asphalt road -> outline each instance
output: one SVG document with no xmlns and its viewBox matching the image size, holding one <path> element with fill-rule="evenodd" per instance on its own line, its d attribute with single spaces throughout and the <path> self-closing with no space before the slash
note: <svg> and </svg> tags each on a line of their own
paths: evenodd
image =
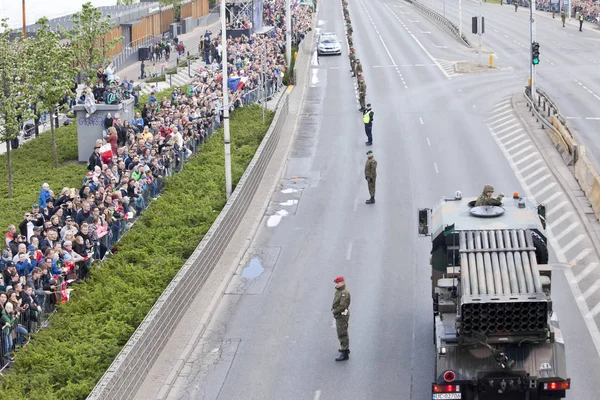
<svg viewBox="0 0 600 400">
<path fill-rule="evenodd" d="M 243 281 L 233 280 L 202 340 L 178 378 L 168 398 L 175 399 L 424 399 L 430 398 L 433 363 L 429 253 L 430 240 L 417 238 L 416 209 L 433 205 L 439 199 L 461 189 L 464 195 L 477 196 L 485 183 L 492 183 L 505 194 L 524 190 L 502 148 L 497 145 L 486 120 L 522 87 L 522 79 L 516 79 L 514 69 L 476 75 L 455 76 L 449 62 L 474 56 L 403 2 L 355 0 L 350 5 L 358 54 L 365 69 L 369 100 L 375 111 L 373 150 L 378 163 L 377 204 L 365 205 L 368 194 L 364 178 L 365 138 L 347 56 L 315 58 L 299 125 L 299 130 L 281 188 L 275 193 L 254 242 L 248 266 L 242 270 Z M 574 387 L 568 399 L 595 399 L 594 371 L 600 370 L 600 360 L 563 273 L 554 273 L 554 300 L 568 350 L 568 364 Z M 351 361 L 335 363 L 338 345 L 330 309 L 334 291 L 332 279 L 344 274 L 352 297 L 350 327 Z M 318 16 L 320 29 L 335 32 L 344 38 L 340 1 L 322 1 Z"/>
<path fill-rule="evenodd" d="M 554 20 L 551 13 L 539 12 L 534 15 L 536 40 L 540 45 L 540 64 L 536 67 L 537 85 L 548 92 L 568 121 L 579 135 L 579 142 L 585 144 L 598 169 L 600 166 L 600 138 L 597 133 L 600 129 L 600 26 L 585 22 L 581 33 L 575 18 L 563 28 L 559 13 Z M 530 63 L 529 30 L 529 9 L 520 7 L 516 13 L 513 6 L 483 3 L 482 8 L 485 19 L 485 32 L 483 36 L 483 44 L 495 54 L 497 65 L 512 68 L 514 72 L 514 79 L 523 86 L 527 84 Z M 458 0 L 422 0 L 424 4 L 443 14 L 445 4 L 447 18 L 458 23 Z M 465 0 L 462 3 L 462 27 L 465 32 L 471 32 L 471 18 L 479 14 L 479 1 Z M 478 46 L 478 38 L 473 37 L 472 44 Z"/>
</svg>

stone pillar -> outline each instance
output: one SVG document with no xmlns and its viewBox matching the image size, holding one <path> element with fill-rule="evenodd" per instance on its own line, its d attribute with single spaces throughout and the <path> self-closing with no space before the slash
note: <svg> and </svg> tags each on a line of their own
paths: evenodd
<svg viewBox="0 0 600 400">
<path fill-rule="evenodd" d="M 77 124 L 78 148 L 78 158 L 80 162 L 87 162 L 94 149 L 94 145 L 98 139 L 103 139 L 104 120 L 109 112 L 113 118 L 118 114 L 122 121 L 127 120 L 131 121 L 134 116 L 134 99 L 131 98 L 119 104 L 108 105 L 104 104 L 97 104 L 97 109 L 92 115 L 86 116 L 87 112 L 83 105 L 76 105 L 74 108 L 76 124 Z"/>
</svg>

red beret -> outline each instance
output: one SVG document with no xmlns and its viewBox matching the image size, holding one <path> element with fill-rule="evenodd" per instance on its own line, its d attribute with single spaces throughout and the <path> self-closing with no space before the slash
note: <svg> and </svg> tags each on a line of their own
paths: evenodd
<svg viewBox="0 0 600 400">
<path fill-rule="evenodd" d="M 335 278 L 334 281 L 336 283 L 343 282 L 345 281 L 343 276 L 339 276 Z"/>
</svg>

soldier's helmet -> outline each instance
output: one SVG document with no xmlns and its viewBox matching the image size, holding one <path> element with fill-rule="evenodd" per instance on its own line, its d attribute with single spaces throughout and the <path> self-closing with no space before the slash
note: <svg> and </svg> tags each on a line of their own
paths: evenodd
<svg viewBox="0 0 600 400">
<path fill-rule="evenodd" d="M 494 192 L 494 187 L 492 185 L 488 184 L 484 186 L 483 193 L 492 192 Z"/>
</svg>

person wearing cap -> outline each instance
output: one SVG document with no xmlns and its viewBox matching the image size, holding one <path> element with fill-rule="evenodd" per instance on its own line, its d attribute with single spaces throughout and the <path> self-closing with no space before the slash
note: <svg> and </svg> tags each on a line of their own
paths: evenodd
<svg viewBox="0 0 600 400">
<path fill-rule="evenodd" d="M 373 144 L 372 135 L 372 128 L 373 122 L 374 112 L 371 107 L 371 103 L 368 103 L 363 115 L 363 121 L 365 128 L 365 132 L 367 137 L 367 141 L 364 143 L 369 146 Z"/>
<path fill-rule="evenodd" d="M 340 343 L 340 348 L 338 351 L 342 354 L 335 361 L 344 361 L 349 359 L 350 350 L 349 347 L 348 324 L 349 320 L 349 309 L 351 301 L 351 296 L 345 284 L 345 280 L 343 276 L 337 276 L 334 280 L 336 291 L 335 293 L 331 310 L 335 319 L 338 339 Z"/>
<path fill-rule="evenodd" d="M 497 198 L 493 198 L 494 189 L 492 185 L 485 185 L 481 194 L 477 199 L 475 203 L 475 207 L 482 206 L 499 206 L 502 204 L 502 200 L 505 194 L 501 193 Z"/>
<path fill-rule="evenodd" d="M 377 162 L 374 158 L 373 153 L 370 149 L 367 153 L 367 160 L 365 164 L 365 179 L 367 180 L 370 197 L 366 202 L 366 204 L 375 204 L 375 194 L 377 171 Z"/>
</svg>

